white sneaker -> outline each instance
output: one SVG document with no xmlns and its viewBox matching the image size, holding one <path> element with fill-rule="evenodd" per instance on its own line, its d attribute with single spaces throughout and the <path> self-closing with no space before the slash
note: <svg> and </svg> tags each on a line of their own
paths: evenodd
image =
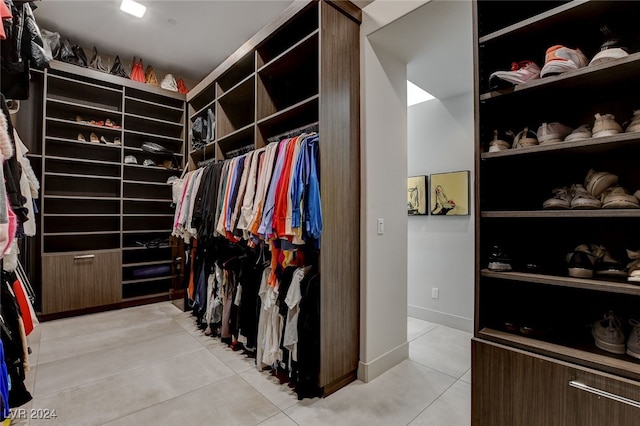
<svg viewBox="0 0 640 426">
<path fill-rule="evenodd" d="M 540 78 L 540 67 L 532 61 L 526 60 L 525 61 L 513 62 L 511 67 L 511 71 L 497 71 L 491 74 L 489 80 L 491 90 L 503 87 L 507 87 L 513 85 L 523 84 Z"/>
<path fill-rule="evenodd" d="M 601 115 L 597 113 L 595 115 L 595 119 L 593 127 L 593 138 L 598 137 L 611 136 L 622 132 L 622 127 L 615 120 L 615 116 L 611 114 L 607 114 Z"/>
<path fill-rule="evenodd" d="M 640 132 L 640 110 L 635 110 L 634 113 L 630 123 L 627 126 L 625 132 Z"/>
<path fill-rule="evenodd" d="M 618 180 L 618 176 L 608 172 L 598 172 L 590 168 L 585 179 L 584 186 L 591 195 L 595 197 L 599 197 L 605 190 L 617 184 Z"/>
<path fill-rule="evenodd" d="M 592 134 L 591 127 L 586 124 L 580 126 L 571 132 L 565 139 L 566 142 L 583 140 L 592 138 Z"/>
<path fill-rule="evenodd" d="M 494 136 L 493 140 L 489 144 L 489 152 L 496 152 L 510 149 L 512 145 L 514 137 L 514 133 L 510 131 L 500 132 L 496 129 L 494 132 Z"/>
<path fill-rule="evenodd" d="M 565 137 L 571 133 L 573 129 L 558 122 L 548 123 L 543 123 L 539 128 L 537 134 L 537 138 L 540 145 L 559 142 L 563 141 Z"/>
<path fill-rule="evenodd" d="M 625 57 L 629 55 L 624 49 L 620 48 L 607 48 L 609 49 L 602 50 L 595 55 L 590 62 L 589 66 L 599 65 L 600 64 L 605 63 L 619 59 Z"/>
<path fill-rule="evenodd" d="M 540 77 L 555 75 L 574 70 L 587 66 L 589 61 L 580 49 L 571 49 L 561 45 L 556 45 L 547 49 L 545 59 L 545 64 L 541 70 Z"/>
<path fill-rule="evenodd" d="M 588 193 L 584 186 L 580 184 L 573 184 L 570 190 L 571 198 L 570 209 L 596 209 L 601 208 L 601 201 L 597 198 Z"/>
</svg>

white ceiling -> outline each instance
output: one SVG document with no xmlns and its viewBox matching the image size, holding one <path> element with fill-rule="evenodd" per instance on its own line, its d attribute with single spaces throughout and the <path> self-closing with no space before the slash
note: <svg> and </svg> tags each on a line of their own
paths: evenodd
<svg viewBox="0 0 640 426">
<path fill-rule="evenodd" d="M 65 38 L 84 47 L 86 55 L 90 58 L 93 45 L 103 56 L 114 56 L 118 54 L 123 62 L 130 64 L 134 56 L 142 57 L 145 66 L 150 64 L 157 70 L 184 77 L 187 81 L 198 82 L 245 42 L 284 10 L 293 0 L 255 0 L 251 1 L 211 0 L 207 1 L 137 0 L 148 7 L 145 16 L 140 19 L 119 11 L 120 0 L 43 0 L 36 2 L 37 8 L 34 12 L 39 27 L 58 32 Z"/>
<path fill-rule="evenodd" d="M 370 35 L 369 40 L 376 46 L 393 55 L 407 64 L 407 78 L 414 83 L 439 99 L 443 99 L 473 91 L 472 9 L 470 0 L 433 0 Z"/>
</svg>

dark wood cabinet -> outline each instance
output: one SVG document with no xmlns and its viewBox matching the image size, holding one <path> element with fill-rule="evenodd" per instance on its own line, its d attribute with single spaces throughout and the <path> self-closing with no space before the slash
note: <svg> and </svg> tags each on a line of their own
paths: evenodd
<svg viewBox="0 0 640 426">
<path fill-rule="evenodd" d="M 604 245 L 624 266 L 629 262 L 626 249 L 636 250 L 640 241 L 640 208 L 611 208 L 547 210 L 542 207 L 554 188 L 583 184 L 590 169 L 616 174 L 619 184 L 632 194 L 640 188 L 640 174 L 634 160 L 640 153 L 640 133 L 623 131 L 640 106 L 640 85 L 637 78 L 640 67 L 640 52 L 631 51 L 629 56 L 500 89 L 491 88 L 488 81 L 492 72 L 510 69 L 512 63 L 531 59 L 543 68 L 547 49 L 557 44 L 580 50 L 591 60 L 607 37 L 599 30 L 605 25 L 615 26 L 618 19 L 640 13 L 640 3 L 620 1 L 474 1 L 476 156 L 476 283 L 473 404 L 473 424 L 546 425 L 638 424 L 640 406 L 596 394 L 591 387 L 638 402 L 639 360 L 627 354 L 612 354 L 596 347 L 590 327 L 611 310 L 621 318 L 626 338 L 632 330 L 627 321 L 640 317 L 640 287 L 622 277 L 614 278 L 596 274 L 587 279 L 568 276 L 567 256 L 580 244 Z M 573 128 L 585 124 L 593 127 L 596 114 L 612 114 L 623 130 L 618 134 L 490 152 L 489 145 L 495 130 L 510 130 L 516 134 L 527 128 L 535 133 L 543 123 L 559 122 Z M 487 269 L 493 246 L 499 246 L 510 256 L 513 271 L 501 272 Z M 588 387 L 567 385 L 573 381 Z M 495 360 L 485 354 L 495 351 Z"/>
</svg>

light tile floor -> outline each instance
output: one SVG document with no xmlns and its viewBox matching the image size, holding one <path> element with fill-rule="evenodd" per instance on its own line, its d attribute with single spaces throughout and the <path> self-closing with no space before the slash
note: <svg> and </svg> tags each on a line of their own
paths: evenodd
<svg viewBox="0 0 640 426">
<path fill-rule="evenodd" d="M 369 383 L 356 381 L 327 398 L 298 400 L 293 390 L 268 373 L 257 372 L 251 359 L 232 351 L 218 340 L 206 336 L 195 326 L 193 317 L 168 302 L 42 323 L 28 338 L 32 351 L 26 385 L 35 398 L 13 414 L 18 417 L 11 424 L 19 426 L 34 425 L 236 425 L 288 426 L 327 425 L 399 425 L 466 426 L 470 424 L 470 342 L 471 334 L 413 318 L 408 318 L 408 337 L 411 357 Z M 43 414 L 55 409 L 56 419 L 28 419 L 33 414 Z"/>
</svg>

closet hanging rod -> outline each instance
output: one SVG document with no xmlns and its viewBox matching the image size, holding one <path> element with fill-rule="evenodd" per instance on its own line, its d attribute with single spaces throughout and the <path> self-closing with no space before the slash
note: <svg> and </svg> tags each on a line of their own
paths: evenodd
<svg viewBox="0 0 640 426">
<path fill-rule="evenodd" d="M 318 132 L 319 128 L 319 122 L 314 122 L 288 131 L 271 137 L 267 139 L 269 143 L 273 142 L 277 142 L 284 138 L 289 138 L 297 136 L 304 133 Z"/>
<path fill-rule="evenodd" d="M 209 158 L 211 159 L 202 160 L 198 162 L 198 168 L 204 167 L 214 163 L 216 162 L 215 158 Z"/>
</svg>

